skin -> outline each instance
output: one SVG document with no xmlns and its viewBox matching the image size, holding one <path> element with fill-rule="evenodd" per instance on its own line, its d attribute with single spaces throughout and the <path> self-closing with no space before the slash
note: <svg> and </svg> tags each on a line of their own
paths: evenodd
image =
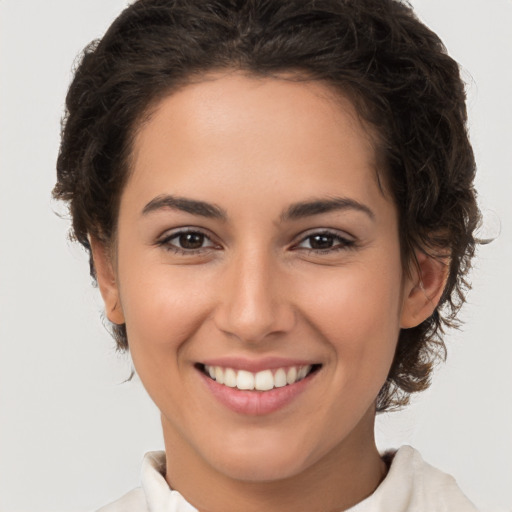
<svg viewBox="0 0 512 512">
<path fill-rule="evenodd" d="M 397 212 L 391 200 L 378 186 L 370 131 L 361 123 L 351 103 L 319 82 L 294 82 L 276 78 L 256 78 L 236 72 L 212 75 L 163 99 L 140 129 L 134 143 L 131 174 L 121 198 L 114 258 L 97 240 L 92 240 L 93 253 L 108 317 L 114 323 L 126 323 L 131 354 L 140 379 L 161 412 L 167 459 L 166 480 L 202 512 L 344 510 L 372 494 L 387 471 L 374 442 L 375 399 L 389 372 L 400 329 L 415 326 L 431 314 L 441 294 L 445 276 L 443 267 L 418 251 L 419 269 L 405 274 L 400 258 Z M 195 364 L 228 355 L 253 360 L 268 356 L 295 358 L 321 364 L 320 369 L 291 403 L 270 414 L 254 416 L 234 412 L 213 398 Z M 291 219 L 282 217 L 293 203 L 346 198 L 370 211 L 351 206 Z M 164 195 L 209 202 L 225 212 L 226 219 L 211 218 L 154 203 Z M 175 253 L 182 239 L 175 234 L 185 228 L 204 234 L 196 252 Z M 327 248 L 319 252 L 312 236 L 328 230 Z"/>
</svg>

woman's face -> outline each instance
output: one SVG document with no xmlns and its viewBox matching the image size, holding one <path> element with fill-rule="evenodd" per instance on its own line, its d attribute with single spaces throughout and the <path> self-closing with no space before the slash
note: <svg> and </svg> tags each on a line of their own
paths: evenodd
<svg viewBox="0 0 512 512">
<path fill-rule="evenodd" d="M 321 83 L 252 78 L 236 73 L 213 75 L 164 99 L 140 130 L 134 142 L 133 169 L 122 196 L 119 215 L 117 248 L 112 281 L 99 276 L 110 320 L 125 322 L 133 361 L 144 386 L 161 411 L 166 444 L 212 470 L 234 478 L 257 481 L 290 477 L 352 447 L 373 443 L 374 401 L 389 372 L 412 285 L 402 272 L 396 209 L 377 184 L 375 155 L 368 136 L 349 101 L 337 98 Z"/>
</svg>

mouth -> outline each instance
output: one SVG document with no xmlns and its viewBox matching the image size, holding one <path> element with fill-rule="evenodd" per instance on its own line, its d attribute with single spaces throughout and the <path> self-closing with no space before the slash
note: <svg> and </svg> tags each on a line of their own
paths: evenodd
<svg viewBox="0 0 512 512">
<path fill-rule="evenodd" d="M 208 365 L 197 363 L 195 367 L 210 379 L 223 386 L 244 391 L 267 392 L 277 388 L 283 388 L 291 386 L 309 377 L 320 369 L 322 365 L 318 364 L 305 365 L 266 369 L 257 372 L 253 372 L 246 370 L 227 367 Z"/>
</svg>

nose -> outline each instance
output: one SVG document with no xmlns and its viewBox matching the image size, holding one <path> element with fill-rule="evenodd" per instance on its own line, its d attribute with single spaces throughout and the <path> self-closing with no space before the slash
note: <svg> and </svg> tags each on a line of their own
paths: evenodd
<svg viewBox="0 0 512 512">
<path fill-rule="evenodd" d="M 287 295 L 286 279 L 271 255 L 267 254 L 262 251 L 254 251 L 249 254 L 234 255 L 222 274 L 217 305 L 214 316 L 216 326 L 225 333 L 235 337 L 244 342 L 252 343 L 267 340 L 273 335 L 282 334 L 290 331 L 295 323 L 295 315 L 292 302 Z"/>
</svg>

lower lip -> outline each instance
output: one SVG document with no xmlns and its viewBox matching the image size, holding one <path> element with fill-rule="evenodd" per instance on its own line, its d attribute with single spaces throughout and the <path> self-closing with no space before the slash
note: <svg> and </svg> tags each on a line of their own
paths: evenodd
<svg viewBox="0 0 512 512">
<path fill-rule="evenodd" d="M 206 385 L 217 400 L 225 406 L 236 413 L 254 416 L 270 414 L 284 408 L 306 390 L 313 380 L 318 371 L 314 372 L 303 379 L 293 384 L 278 388 L 266 391 L 255 391 L 257 390 L 246 391 L 233 388 L 220 384 L 203 373 L 202 371 L 198 370 Z"/>
</svg>

